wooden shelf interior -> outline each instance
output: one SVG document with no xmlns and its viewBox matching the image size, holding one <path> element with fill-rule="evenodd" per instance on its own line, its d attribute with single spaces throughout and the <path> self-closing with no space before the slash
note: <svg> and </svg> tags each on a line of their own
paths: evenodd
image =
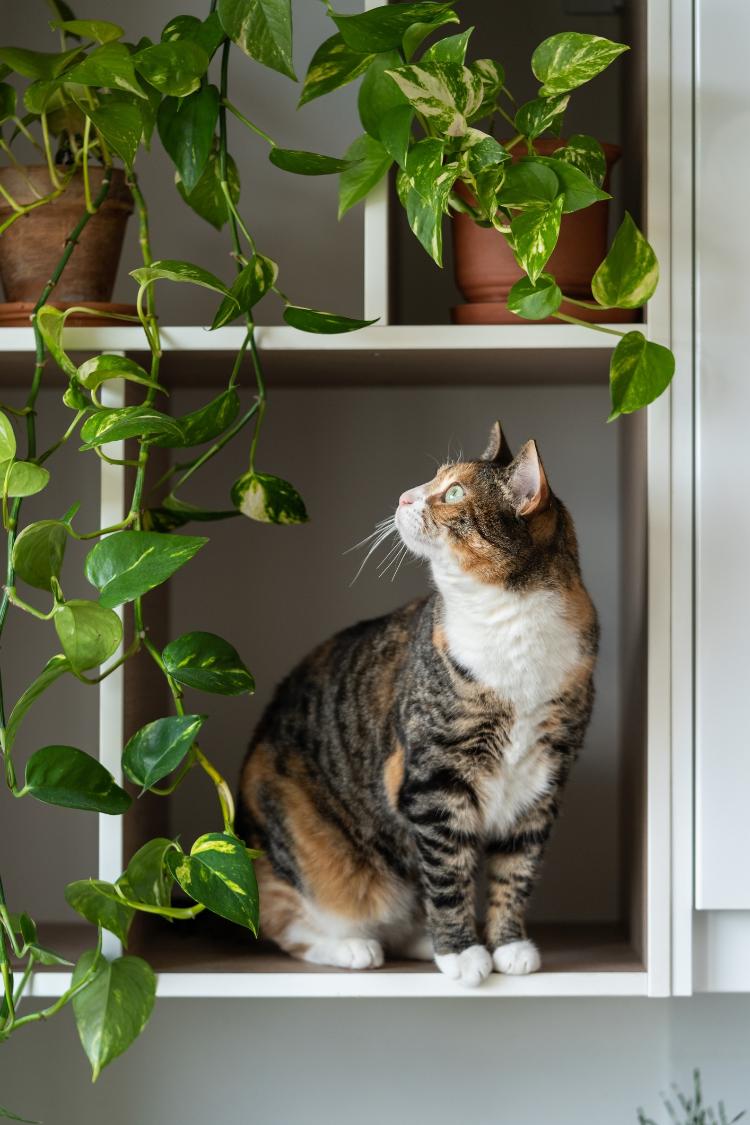
<svg viewBox="0 0 750 1125">
<path fill-rule="evenodd" d="M 604 925 L 628 936 L 639 964 L 644 937 L 643 842 L 644 735 L 640 682 L 645 666 L 644 577 L 643 419 L 633 417 L 606 427 L 607 391 L 598 385 L 455 386 L 420 387 L 284 387 L 275 389 L 260 445 L 259 466 L 300 486 L 312 520 L 303 527 L 277 528 L 237 519 L 214 525 L 210 544 L 170 584 L 169 598 L 145 613 L 162 636 L 174 637 L 193 629 L 207 629 L 228 638 L 244 655 L 259 685 L 255 696 L 228 700 L 186 692 L 187 710 L 210 713 L 201 744 L 233 785 L 249 738 L 276 683 L 317 642 L 354 621 L 384 612 L 428 589 L 428 576 L 418 563 L 405 564 L 393 583 L 370 564 L 352 586 L 360 558 L 344 552 L 392 509 L 400 490 L 432 476 L 436 464 L 464 447 L 468 456 L 477 455 L 493 417 L 500 417 L 514 447 L 533 435 L 539 442 L 552 486 L 572 511 L 578 528 L 584 575 L 602 619 L 602 646 L 597 675 L 597 702 L 586 745 L 572 776 L 532 908 L 534 923 L 568 927 Z M 192 771 L 169 800 L 150 798 L 137 802 L 138 816 L 181 839 L 185 846 L 217 823 L 214 791 L 200 771 Z M 225 506 L 229 483 L 246 468 L 242 442 L 195 476 L 183 497 L 202 506 Z M 125 696 L 138 706 L 124 734 L 168 711 L 164 695 L 145 707 L 151 668 L 130 665 Z M 174 389 L 169 406 L 181 415 L 206 399 L 206 390 Z M 145 835 L 129 817 L 127 854 Z"/>
<path fill-rule="evenodd" d="M 298 961 L 266 943 L 256 941 L 247 931 L 204 915 L 193 921 L 173 924 L 151 920 L 129 944 L 128 953 L 144 956 L 157 973 L 213 974 L 242 973 L 262 974 L 282 973 L 350 975 L 348 970 L 339 970 Z M 541 973 L 643 973 L 643 963 L 622 926 L 592 924 L 563 926 L 539 925 L 532 928 L 530 936 L 539 944 L 543 962 Z M 41 926 L 40 940 L 73 963 L 94 944 L 94 929 L 84 924 L 53 924 Z M 413 973 L 418 974 L 437 974 L 433 963 L 387 960 L 377 975 Z M 41 968 L 39 972 L 60 971 L 59 967 Z"/>
</svg>

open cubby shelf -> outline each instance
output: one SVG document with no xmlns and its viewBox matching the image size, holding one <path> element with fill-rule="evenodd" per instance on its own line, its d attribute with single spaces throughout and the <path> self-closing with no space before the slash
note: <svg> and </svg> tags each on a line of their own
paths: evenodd
<svg viewBox="0 0 750 1125">
<path fill-rule="evenodd" d="M 266 529 L 237 519 L 214 525 L 211 545 L 165 588 L 150 594 L 149 620 L 156 645 L 191 629 L 208 629 L 226 637 L 245 655 L 260 687 L 254 700 L 188 699 L 189 706 L 212 713 L 205 738 L 227 777 L 235 779 L 247 740 L 275 683 L 313 644 L 355 620 L 385 612 L 427 588 L 417 567 L 404 567 L 395 587 L 370 575 L 351 587 L 352 557 L 342 553 L 387 512 L 402 489 L 433 474 L 428 452 L 443 457 L 463 444 L 469 456 L 498 416 L 514 444 L 537 437 L 553 486 L 572 510 L 580 535 L 584 574 L 603 622 L 597 709 L 556 830 L 528 928 L 542 950 L 543 971 L 528 977 L 493 977 L 478 991 L 463 990 L 427 964 L 400 962 L 363 974 L 301 964 L 237 930 L 214 923 L 140 926 L 129 950 L 147 956 L 159 973 L 159 993 L 168 996 L 586 996 L 666 994 L 670 987 L 670 695 L 670 628 L 666 610 L 670 596 L 669 409 L 665 399 L 646 415 L 607 425 L 609 358 L 617 336 L 572 325 L 455 326 L 448 323 L 456 295 L 449 263 L 438 273 L 406 230 L 385 189 L 368 201 L 363 227 L 364 316 L 381 322 L 351 335 L 312 336 L 281 325 L 258 327 L 258 340 L 273 397 L 262 439 L 263 467 L 300 486 L 313 519 L 304 529 Z M 588 103 L 595 125 L 572 119 L 569 127 L 628 144 L 619 176 L 622 197 L 635 217 L 645 218 L 667 275 L 670 256 L 668 177 L 668 123 L 657 102 L 645 103 L 647 40 L 649 76 L 667 74 L 670 41 L 648 0 L 631 0 L 605 17 L 571 17 L 561 0 L 542 0 L 516 30 L 518 52 L 564 25 L 629 40 L 635 48 Z M 198 298 L 183 314 L 193 323 L 162 328 L 164 352 L 160 374 L 171 394 L 163 408 L 178 416 L 195 409 L 221 386 L 245 331 L 231 326 L 212 333 L 200 326 L 211 314 Z M 137 802 L 125 823 L 103 817 L 99 828 L 99 875 L 114 880 L 134 850 L 151 834 L 179 834 L 185 844 L 215 824 L 214 795 L 191 773 L 169 803 L 152 798 Z M 101 685 L 98 736 L 102 761 L 118 775 L 123 742 L 138 727 L 165 712 L 169 702 L 143 662 L 134 661 Z M 144 356 L 139 326 L 66 329 L 65 344 L 74 357 L 106 350 Z M 34 338 L 30 327 L 0 330 L 0 380 L 12 390 L 25 381 Z M 190 501 L 209 507 L 246 465 L 212 466 L 191 481 Z M 101 527 L 119 520 L 126 484 L 122 469 L 101 466 Z M 74 957 L 91 944 L 91 928 L 61 922 L 44 930 L 46 943 Z M 666 275 L 641 331 L 669 343 L 669 279 Z M 70 974 L 45 969 L 33 981 L 38 996 L 59 994 Z M 487 22 L 482 0 L 466 0 L 465 22 Z M 243 401 L 251 401 L 250 373 L 240 379 Z M 487 52 L 503 59 L 505 47 L 488 42 Z M 273 575 L 258 598 L 254 579 Z M 117 953 L 117 943 L 107 936 L 106 952 Z M 237 582 L 238 559 L 247 570 Z"/>
</svg>

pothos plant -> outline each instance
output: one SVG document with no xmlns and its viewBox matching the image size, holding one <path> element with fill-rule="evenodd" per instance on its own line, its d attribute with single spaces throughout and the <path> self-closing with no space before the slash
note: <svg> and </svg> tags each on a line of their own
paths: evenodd
<svg viewBox="0 0 750 1125">
<path fill-rule="evenodd" d="M 35 922 L 18 903 L 7 903 L 0 878 L 0 1040 L 71 1005 L 94 1078 L 134 1040 L 149 1018 L 155 995 L 155 975 L 145 960 L 128 954 L 111 960 L 102 954 L 102 928 L 126 942 L 131 923 L 139 911 L 180 922 L 207 910 L 256 934 L 259 908 L 252 853 L 235 832 L 232 792 L 199 741 L 206 716 L 186 707 L 184 690 L 234 696 L 253 691 L 253 677 L 232 644 L 208 632 L 188 632 L 158 649 L 151 639 L 143 598 L 207 546 L 207 537 L 182 533 L 183 526 L 241 515 L 266 523 L 299 524 L 307 519 L 304 503 L 291 484 L 259 468 L 258 440 L 266 406 L 265 386 L 253 319 L 255 305 L 270 292 L 282 298 L 287 323 L 311 332 L 348 332 L 366 323 L 293 304 L 279 289 L 277 264 L 261 252 L 240 211 L 240 178 L 228 148 L 227 117 L 229 113 L 269 143 L 273 162 L 302 175 L 340 172 L 348 162 L 281 148 L 229 99 L 230 63 L 245 56 L 293 78 L 290 0 L 213 0 L 204 20 L 181 14 L 170 20 L 157 41 L 126 42 L 122 28 L 107 20 L 79 20 L 62 0 L 49 0 L 60 49 L 50 52 L 0 47 L 1 150 L 23 176 L 26 170 L 13 148 L 21 137 L 38 149 L 49 170 L 50 193 L 23 206 L 1 189 L 12 210 L 4 228 L 59 197 L 75 175 L 83 177 L 85 205 L 30 316 L 37 348 L 25 405 L 0 411 L 0 498 L 8 553 L 0 610 L 0 638 L 12 611 L 55 630 L 61 648 L 10 707 L 5 704 L 0 675 L 0 743 L 7 797 L 112 815 L 124 814 L 133 799 L 94 756 L 76 747 L 54 743 L 31 752 L 22 775 L 16 754 L 26 714 L 62 676 L 79 685 L 99 684 L 139 650 L 147 652 L 169 685 L 174 710 L 136 731 L 122 750 L 122 771 L 139 790 L 167 796 L 193 768 L 204 772 L 218 799 L 218 823 L 186 849 L 178 839 L 153 839 L 138 851 L 115 883 L 85 878 L 66 887 L 68 904 L 97 928 L 98 938 L 73 968 L 70 987 L 46 1010 L 21 1011 L 31 975 L 39 965 L 65 965 L 65 957 L 41 943 Z M 48 303 L 85 227 L 106 199 L 114 166 L 122 165 L 137 208 L 142 266 L 132 271 L 137 315 L 118 317 L 142 326 L 151 360 L 144 367 L 128 357 L 98 354 L 78 365 L 65 349 L 64 325 L 73 309 L 59 310 Z M 220 393 L 195 412 L 174 418 L 161 409 L 161 340 L 155 293 L 164 282 L 205 286 L 218 297 L 213 330 L 241 317 L 246 333 Z M 154 259 L 148 209 L 136 173 L 137 156 L 156 134 L 175 166 L 176 189 L 191 208 L 219 230 L 228 224 L 235 276 L 224 281 L 194 262 Z M 74 438 L 83 454 L 135 470 L 125 518 L 107 528 L 81 528 L 75 495 L 67 512 L 24 523 L 23 500 L 46 488 L 55 451 Z M 248 469 L 229 489 L 233 505 L 207 511 L 184 498 L 187 484 L 225 445 L 249 432 Z M 71 412 L 70 424 L 47 449 L 36 441 L 39 394 L 48 360 L 54 361 L 68 378 L 63 400 Z M 64 556 L 70 539 L 93 543 L 84 563 L 92 597 L 68 598 Z M 152 489 L 146 477 L 153 448 L 176 450 L 177 460 Z M 131 386 L 133 403 L 119 409 L 104 406 L 101 388 L 114 379 Z M 238 392 L 248 355 L 256 397 L 243 413 Z M 133 640 L 122 652 L 123 616 L 131 618 Z M 126 459 L 113 457 L 112 441 L 132 443 Z M 9 74 L 28 80 L 19 104 Z M 105 171 L 94 193 L 89 169 L 96 163 Z M 173 904 L 174 888 L 180 888 L 189 904 Z"/>
<path fill-rule="evenodd" d="M 518 317 L 533 320 L 551 317 L 621 337 L 610 359 L 611 418 L 643 408 L 667 388 L 675 370 L 671 350 L 649 339 L 638 329 L 621 332 L 576 318 L 575 306 L 597 309 L 636 309 L 652 297 L 658 282 L 658 263 L 653 250 L 629 214 L 625 216 L 607 255 L 591 279 L 592 302 L 564 295 L 548 267 L 565 215 L 611 197 L 603 189 L 606 167 L 602 145 L 590 135 L 573 135 L 551 156 L 539 154 L 534 144 L 543 134 L 560 135 L 571 94 L 606 69 L 628 47 L 594 35 L 565 31 L 542 42 L 533 53 L 530 66 L 540 85 L 537 97 L 519 106 L 506 83 L 504 66 L 492 58 L 466 59 L 473 28 L 435 40 L 434 31 L 459 21 L 452 2 L 393 4 L 354 16 L 328 12 L 338 30 L 315 53 L 303 85 L 302 105 L 362 76 L 357 103 L 364 132 L 345 153 L 349 163 L 340 175 L 340 210 L 342 214 L 369 194 L 395 166 L 397 193 L 414 234 L 439 267 L 442 263 L 443 226 L 446 215 L 460 211 L 506 240 L 525 275 L 512 287 L 507 305 Z"/>
</svg>

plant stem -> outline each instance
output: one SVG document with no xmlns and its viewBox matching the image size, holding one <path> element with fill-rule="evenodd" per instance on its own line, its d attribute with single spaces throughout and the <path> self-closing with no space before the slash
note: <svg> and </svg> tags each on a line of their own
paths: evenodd
<svg viewBox="0 0 750 1125">
<path fill-rule="evenodd" d="M 248 128 L 263 139 L 272 147 L 276 147 L 276 142 L 258 126 L 250 120 L 235 106 L 224 96 L 222 96 L 222 105 L 227 109 L 240 121 Z"/>
<path fill-rule="evenodd" d="M 187 466 L 187 470 L 174 486 L 172 490 L 173 493 L 183 486 L 192 475 L 208 461 L 214 457 L 251 420 L 259 410 L 259 403 L 257 400 L 242 417 L 239 421 L 198 458 Z"/>
<path fill-rule="evenodd" d="M 607 328 L 602 325 L 580 319 L 579 318 L 558 312 L 553 314 L 555 318 L 565 322 L 582 326 L 603 333 L 623 338 L 627 333 L 612 329 Z"/>
</svg>

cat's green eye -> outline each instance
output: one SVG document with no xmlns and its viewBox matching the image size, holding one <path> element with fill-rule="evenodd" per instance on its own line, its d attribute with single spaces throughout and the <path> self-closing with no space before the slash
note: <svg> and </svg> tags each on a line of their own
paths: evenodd
<svg viewBox="0 0 750 1125">
<path fill-rule="evenodd" d="M 458 484 L 454 484 L 448 488 L 443 497 L 444 502 L 449 504 L 456 503 L 463 499 L 465 495 L 465 492 L 462 486 Z"/>
</svg>

